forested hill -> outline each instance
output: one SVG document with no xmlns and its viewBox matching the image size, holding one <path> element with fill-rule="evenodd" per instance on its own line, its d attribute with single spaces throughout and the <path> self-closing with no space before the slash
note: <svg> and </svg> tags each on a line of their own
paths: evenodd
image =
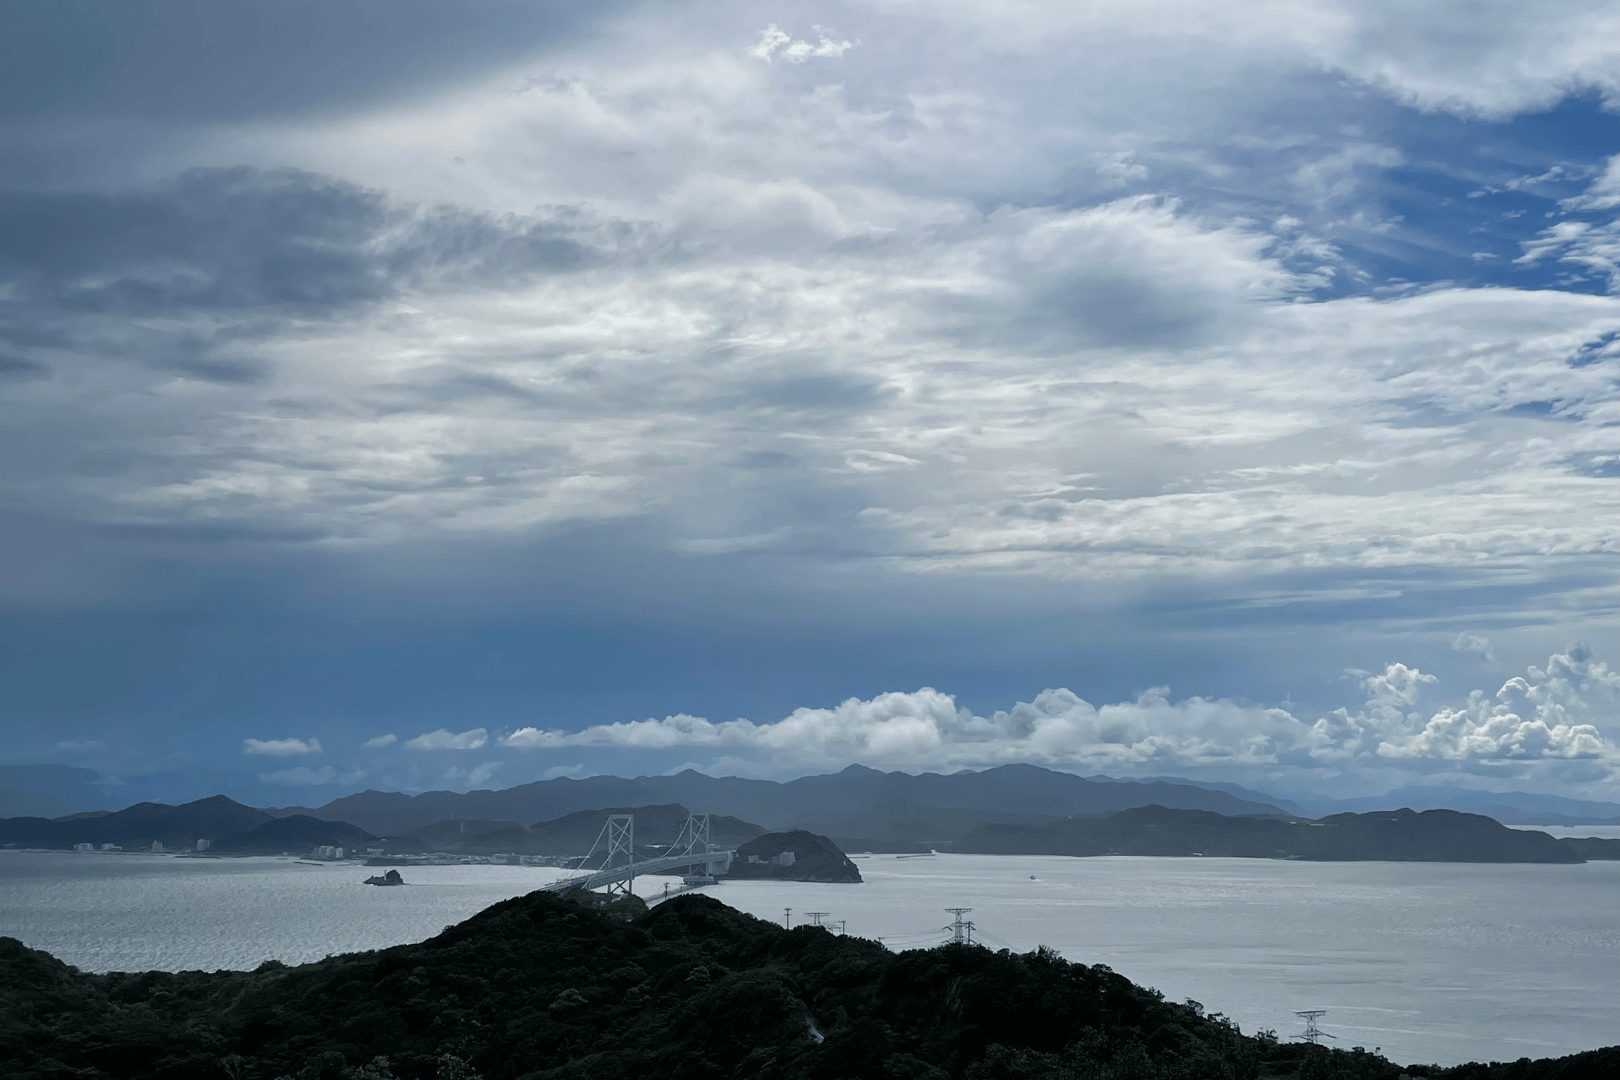
<svg viewBox="0 0 1620 1080">
<path fill-rule="evenodd" d="M 1043 1080 L 1108 1077 L 1118 1080 L 1259 1080 L 1270 1077 L 1394 1080 L 1403 1070 L 1370 1053 L 1301 1046 L 1246 1035 L 1193 1004 L 1173 1004 L 1100 966 L 1072 964 L 1045 950 L 1021 956 L 963 945 L 893 954 L 876 943 L 805 926 L 787 931 L 697 895 L 675 898 L 648 912 L 636 900 L 602 910 L 544 893 L 502 903 L 424 943 L 337 957 L 291 969 L 271 962 L 252 972 L 87 975 L 0 937 L 0 1065 L 11 1080 L 38 1078 L 400 1080 L 557 1080 L 882 1077 L 897 1080 Z M 1441 1071 L 1412 1068 L 1408 1074 L 1474 1080 L 1545 1080 L 1620 1075 L 1620 1048 L 1555 1062 Z"/>
<path fill-rule="evenodd" d="M 1604 841 L 1562 842 L 1542 832 L 1512 829 L 1486 817 L 1443 810 L 1416 812 L 1409 809 L 1359 814 L 1336 814 L 1314 821 L 1278 816 L 1231 816 L 1148 805 L 1107 816 L 1065 818 L 1032 825 L 986 824 L 971 831 L 952 849 L 963 853 L 1006 854 L 1181 856 L 1195 855 L 1340 861 L 1355 860 L 1511 863 L 1578 863 L 1587 858 L 1615 858 Z"/>
</svg>

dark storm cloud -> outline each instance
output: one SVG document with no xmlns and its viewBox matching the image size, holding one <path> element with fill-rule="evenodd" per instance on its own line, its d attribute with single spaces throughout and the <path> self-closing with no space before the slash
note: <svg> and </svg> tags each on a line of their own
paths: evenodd
<svg viewBox="0 0 1620 1080">
<path fill-rule="evenodd" d="M 352 109 L 376 102 L 419 96 L 477 73 L 521 60 L 631 5 L 618 2 L 585 5 L 537 0 L 482 0 L 474 4 L 448 4 L 425 0 L 359 0 L 335 5 L 324 0 L 287 0 L 271 5 L 220 3 L 203 0 L 62 0 L 49 3 L 16 3 L 0 6 L 0 116 L 36 120 L 78 116 L 214 121 Z"/>
</svg>

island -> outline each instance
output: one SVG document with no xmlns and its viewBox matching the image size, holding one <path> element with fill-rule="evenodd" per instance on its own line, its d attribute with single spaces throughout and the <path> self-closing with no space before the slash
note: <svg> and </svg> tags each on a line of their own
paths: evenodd
<svg viewBox="0 0 1620 1080">
<path fill-rule="evenodd" d="M 971 830 L 951 849 L 958 853 L 1090 856 L 1208 856 L 1336 861 L 1413 861 L 1502 863 L 1579 863 L 1598 855 L 1601 841 L 1581 848 L 1536 831 L 1509 828 L 1488 817 L 1447 810 L 1402 810 L 1336 814 L 1314 820 L 1283 815 L 1227 816 L 1206 811 L 1173 809 L 1154 805 L 1098 816 L 1063 818 L 1036 824 L 985 824 Z"/>
<path fill-rule="evenodd" d="M 830 838 L 804 830 L 765 833 L 737 847 L 727 878 L 739 879 L 842 883 L 860 883 L 862 879 L 857 867 Z"/>
<path fill-rule="evenodd" d="M 385 874 L 371 876 L 364 879 L 364 884 L 378 886 L 401 886 L 405 883 L 398 869 L 390 869 Z"/>
</svg>

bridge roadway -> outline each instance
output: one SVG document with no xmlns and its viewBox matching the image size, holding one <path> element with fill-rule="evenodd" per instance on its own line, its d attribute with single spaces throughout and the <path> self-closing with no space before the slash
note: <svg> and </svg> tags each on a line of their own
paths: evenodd
<svg viewBox="0 0 1620 1080">
<path fill-rule="evenodd" d="M 709 851 L 663 856 L 562 879 L 542 887 L 544 891 L 560 892 L 575 888 L 594 889 L 607 885 L 630 880 L 637 876 L 656 874 L 677 868 L 702 866 L 711 877 L 729 871 L 733 851 Z"/>
</svg>

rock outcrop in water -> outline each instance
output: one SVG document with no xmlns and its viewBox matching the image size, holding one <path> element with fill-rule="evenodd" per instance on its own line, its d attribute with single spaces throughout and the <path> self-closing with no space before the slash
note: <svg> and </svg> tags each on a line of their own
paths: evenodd
<svg viewBox="0 0 1620 1080">
<path fill-rule="evenodd" d="M 382 875 L 374 875 L 363 880 L 365 884 L 377 886 L 400 886 L 404 884 L 404 880 L 398 869 L 391 869 Z"/>
</svg>

